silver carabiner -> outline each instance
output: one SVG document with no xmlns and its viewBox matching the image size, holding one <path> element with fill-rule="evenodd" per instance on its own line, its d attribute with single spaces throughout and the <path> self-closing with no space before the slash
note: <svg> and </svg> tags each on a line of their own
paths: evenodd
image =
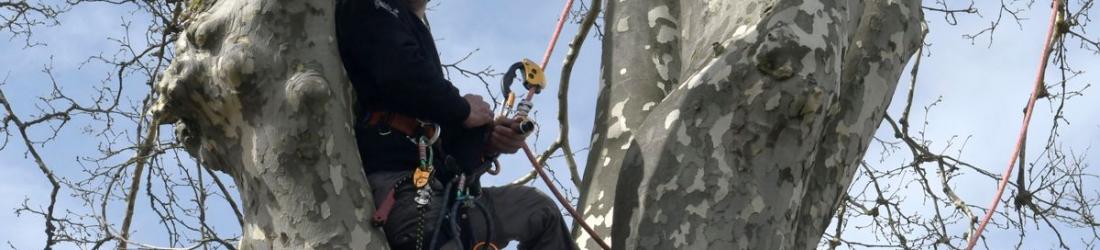
<svg viewBox="0 0 1100 250">
<path fill-rule="evenodd" d="M 417 121 L 421 127 L 425 127 L 430 125 L 435 127 L 435 133 L 428 141 L 428 145 L 433 145 L 437 142 L 439 138 L 442 133 L 442 127 L 438 124 L 437 123 L 425 122 L 421 120 L 417 119 Z"/>
<path fill-rule="evenodd" d="M 435 126 L 436 130 L 435 129 L 436 132 L 433 136 L 429 141 L 428 143 L 429 145 L 433 145 L 437 142 L 440 137 L 440 136 L 442 133 L 442 127 L 437 124 L 432 123 L 434 124 L 431 125 Z"/>
<path fill-rule="evenodd" d="M 417 122 L 419 122 L 421 127 L 425 127 L 430 125 L 435 127 L 435 134 L 428 140 L 426 145 L 434 145 L 439 139 L 442 132 L 442 127 L 435 123 L 425 122 L 418 119 L 417 118 Z M 406 136 L 414 145 L 420 143 L 417 138 Z M 424 138 L 421 135 L 420 138 Z"/>
</svg>

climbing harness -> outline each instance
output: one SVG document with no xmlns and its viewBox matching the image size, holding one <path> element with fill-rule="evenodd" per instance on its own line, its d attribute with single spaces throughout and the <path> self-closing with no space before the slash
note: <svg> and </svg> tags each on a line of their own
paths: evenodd
<svg viewBox="0 0 1100 250">
<path fill-rule="evenodd" d="M 1032 94 L 1029 99 L 1025 111 L 1024 120 L 1013 152 L 1008 165 L 1005 170 L 998 185 L 998 189 L 992 202 L 988 208 L 979 225 L 972 236 L 968 240 L 967 250 L 973 249 L 987 224 L 996 210 L 1017 160 L 1023 148 L 1031 119 L 1033 114 L 1035 104 L 1045 85 L 1043 82 L 1052 44 L 1063 31 L 1058 29 L 1058 24 L 1064 17 L 1060 15 L 1062 8 L 1062 4 L 1060 0 L 1053 0 L 1052 11 L 1048 31 L 1044 45 L 1040 63 Z"/>
<path fill-rule="evenodd" d="M 486 205 L 477 200 L 478 196 L 471 191 L 471 182 L 467 183 L 467 175 L 462 174 L 446 185 L 438 220 L 430 242 L 425 241 L 426 219 L 432 203 L 433 193 L 430 183 L 436 172 L 434 164 L 435 152 L 434 146 L 438 141 L 443 130 L 440 126 L 396 113 L 375 112 L 366 116 L 366 124 L 379 127 L 379 134 L 387 135 L 395 131 L 402 133 L 409 141 L 416 145 L 418 157 L 417 164 L 410 175 L 397 181 L 387 194 L 382 203 L 372 216 L 372 224 L 380 227 L 385 225 L 396 202 L 396 192 L 404 185 L 411 184 L 415 191 L 414 201 L 417 205 L 417 220 L 415 234 L 416 249 L 420 250 L 428 243 L 428 249 L 438 249 L 444 218 L 449 218 L 448 225 L 458 244 L 465 250 L 469 245 L 474 249 L 499 249 L 493 241 L 495 230 L 492 214 Z M 463 239 L 459 219 L 469 218 L 463 212 L 473 211 L 480 212 L 485 219 L 487 234 L 484 240 L 475 243 L 472 239 Z M 451 194 L 452 188 L 458 191 Z M 452 195 L 456 198 L 450 201 Z"/>
<path fill-rule="evenodd" d="M 543 57 L 541 64 L 537 65 L 527 58 L 511 66 L 502 81 L 502 87 L 506 100 L 505 107 L 501 112 L 502 117 L 512 116 L 519 124 L 513 128 L 523 135 L 529 134 L 537 128 L 537 124 L 527 116 L 534 107 L 532 98 L 547 86 L 544 73 L 574 1 L 566 0 L 565 4 Z M 458 222 L 460 218 L 467 219 L 466 214 L 459 214 L 459 208 L 464 207 L 467 211 L 474 209 L 484 215 L 487 231 L 485 240 L 472 245 L 471 249 L 477 250 L 484 249 L 499 250 L 498 246 L 492 242 L 494 238 L 493 215 L 484 204 L 477 200 L 476 196 L 470 194 L 465 174 L 461 174 L 445 186 L 443 205 L 451 208 L 441 208 L 437 226 L 442 228 L 444 218 L 449 220 L 450 230 L 462 250 L 467 248 Z M 422 239 L 424 214 L 431 201 L 430 185 L 426 185 L 430 180 L 434 169 L 431 165 L 431 145 L 435 143 L 435 139 L 426 140 L 423 136 L 413 142 L 418 145 L 421 163 L 410 178 L 405 178 L 413 181 L 417 188 L 417 202 L 420 213 L 417 232 L 417 250 L 423 246 Z M 552 182 L 536 159 L 534 154 L 528 145 L 524 142 L 522 149 L 538 174 L 555 196 L 560 204 L 569 212 L 576 221 L 604 250 L 612 249 L 582 218 L 582 217 Z M 393 204 L 395 185 L 374 216 L 375 225 L 383 225 Z M 521 69 L 523 73 L 523 87 L 528 91 L 516 105 L 517 95 L 511 91 L 512 80 Z M 428 249 L 438 249 L 441 231 L 438 227 L 434 232 Z M 493 156 L 494 167 L 485 171 L 494 175 L 500 172 L 500 162 Z M 390 126 L 407 134 L 412 134 L 413 129 L 404 129 L 404 125 Z M 454 201 L 449 200 L 452 188 L 456 188 Z M 434 138 L 438 138 L 439 127 L 435 126 L 436 131 Z M 375 115 L 370 115 L 372 122 L 376 120 Z M 404 124 L 409 122 L 393 122 Z"/>
<path fill-rule="evenodd" d="M 403 133 L 411 141 L 418 146 L 419 164 L 415 169 L 412 176 L 399 180 L 388 192 L 382 203 L 372 216 L 372 224 L 379 226 L 385 225 L 396 201 L 395 195 L 397 189 L 408 181 L 412 181 L 417 191 L 417 196 L 415 200 L 419 207 L 423 207 L 430 202 L 431 194 L 431 188 L 427 185 L 434 171 L 434 167 L 431 162 L 432 156 L 432 147 L 438 140 L 442 132 L 442 128 L 435 124 L 421 121 L 395 113 L 375 112 L 367 116 L 367 124 L 379 127 L 379 134 L 386 135 L 391 133 L 393 128 Z"/>
<path fill-rule="evenodd" d="M 437 124 L 427 122 L 408 116 L 399 113 L 376 111 L 370 113 L 364 117 L 363 124 L 378 127 L 380 135 L 389 135 L 394 129 L 402 133 L 415 144 L 417 143 L 414 139 L 421 135 L 425 135 L 429 137 L 429 145 L 433 144 L 440 138 L 439 136 L 442 132 L 442 128 Z"/>
<path fill-rule="evenodd" d="M 418 164 L 414 169 L 411 176 L 399 180 L 388 192 L 382 203 L 372 216 L 372 224 L 379 227 L 385 225 L 396 201 L 396 191 L 408 182 L 412 182 L 415 193 L 414 201 L 417 205 L 418 214 L 416 231 L 415 235 L 416 249 L 422 249 L 424 241 L 425 216 L 428 211 L 432 198 L 432 191 L 429 183 L 435 172 L 435 167 L 433 163 L 434 155 L 433 147 L 439 139 L 443 129 L 438 124 L 426 122 L 396 113 L 382 112 L 374 112 L 367 116 L 366 124 L 379 127 L 379 135 L 388 135 L 394 130 L 401 132 L 411 142 L 417 146 Z"/>
<path fill-rule="evenodd" d="M 381 227 L 385 224 L 396 202 L 396 192 L 402 186 L 410 182 L 415 190 L 414 201 L 417 205 L 417 223 L 414 237 L 417 250 L 423 249 L 425 241 L 426 217 L 432 202 L 432 190 L 429 184 L 436 171 L 434 164 L 435 155 L 433 146 L 438 142 L 442 130 L 438 125 L 413 119 L 400 122 L 400 114 L 381 114 L 375 113 L 370 116 L 369 124 L 376 126 L 386 121 L 388 127 L 401 132 L 413 143 L 417 146 L 418 164 L 410 176 L 401 179 L 390 189 L 382 203 L 372 217 L 372 224 Z M 473 249 L 498 249 L 492 241 L 494 236 L 494 225 L 491 214 L 485 205 L 476 200 L 477 196 L 471 193 L 466 174 L 461 174 L 445 187 L 444 197 L 436 227 L 433 233 L 428 249 L 439 249 L 440 245 L 439 238 L 444 218 L 450 218 L 449 223 L 453 236 L 461 247 L 476 245 Z M 467 245 L 462 238 L 461 229 L 458 222 L 459 217 L 466 218 L 465 214 L 459 214 L 460 207 L 477 209 L 482 214 L 486 221 L 487 234 L 486 239 L 475 244 L 471 241 Z M 454 194 L 455 200 L 451 201 L 451 190 L 456 187 L 458 191 Z M 379 133 L 384 135 L 392 132 L 387 129 Z M 409 125 L 412 121 L 416 122 L 415 128 Z"/>
</svg>

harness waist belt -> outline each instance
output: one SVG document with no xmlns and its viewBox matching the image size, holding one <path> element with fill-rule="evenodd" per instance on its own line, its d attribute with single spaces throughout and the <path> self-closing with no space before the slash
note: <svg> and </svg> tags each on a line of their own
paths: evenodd
<svg viewBox="0 0 1100 250">
<path fill-rule="evenodd" d="M 368 125 L 375 126 L 385 123 L 389 127 L 408 136 L 424 135 L 428 137 L 434 137 L 437 132 L 438 132 L 436 126 L 422 126 L 422 124 L 429 124 L 409 116 L 398 113 L 388 112 L 382 112 L 371 112 L 370 116 L 367 121 Z"/>
</svg>

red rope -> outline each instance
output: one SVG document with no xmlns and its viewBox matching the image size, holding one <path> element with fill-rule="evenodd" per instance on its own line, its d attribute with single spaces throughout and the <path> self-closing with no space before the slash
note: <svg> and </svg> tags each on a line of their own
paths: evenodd
<svg viewBox="0 0 1100 250">
<path fill-rule="evenodd" d="M 549 60 L 553 52 L 560 35 L 565 22 L 572 7 L 574 0 L 567 0 L 567 1 L 560 15 L 554 31 L 551 38 L 540 65 L 543 70 L 547 68 Z"/>
<path fill-rule="evenodd" d="M 538 162 L 537 163 L 536 157 L 528 145 L 524 144 L 522 148 L 535 169 L 539 176 L 546 184 L 558 200 L 574 218 L 581 227 L 605 250 L 610 250 L 611 248 L 595 231 L 593 228 L 583 221 L 578 211 L 570 205 L 570 201 L 565 198 L 556 187 Z"/>
<path fill-rule="evenodd" d="M 969 250 L 973 249 L 987 224 L 996 210 L 1020 153 L 1025 142 L 1034 107 L 1039 95 L 1044 87 L 1043 81 L 1045 77 L 1045 73 L 1050 54 L 1052 44 L 1055 36 L 1055 32 L 1058 15 L 1061 8 L 1061 4 L 1060 0 L 1054 0 L 1053 5 L 1052 12 L 1040 63 L 1039 70 L 1032 93 L 1027 104 L 1023 124 L 1008 165 L 999 183 L 997 191 L 993 200 L 975 232 L 970 238 L 966 249 Z"/>
<path fill-rule="evenodd" d="M 605 250 L 610 250 L 611 248 L 595 231 L 593 228 L 584 221 L 581 214 L 572 206 L 570 201 L 564 197 L 559 190 L 553 183 L 536 159 L 536 157 L 528 145 L 525 142 L 522 148 L 533 167 L 541 178 L 556 197 L 558 201 L 572 216 L 577 223 Z M 563 28 L 573 4 L 574 0 L 567 0 L 565 5 L 562 11 L 540 65 L 544 73 Z M 536 93 L 530 90 L 525 100 L 530 101 Z"/>
</svg>

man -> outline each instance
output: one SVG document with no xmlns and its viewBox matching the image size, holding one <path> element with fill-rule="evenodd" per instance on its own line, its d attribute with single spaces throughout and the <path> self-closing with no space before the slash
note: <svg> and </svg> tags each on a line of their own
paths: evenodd
<svg viewBox="0 0 1100 250">
<path fill-rule="evenodd" d="M 545 195 L 530 187 L 514 186 L 483 188 L 477 196 L 477 176 L 484 171 L 486 155 L 515 152 L 523 145 L 525 137 L 512 130 L 513 119 L 499 119 L 494 123 L 489 105 L 476 95 L 460 96 L 457 89 L 444 78 L 440 61 L 425 16 L 426 0 L 338 0 L 336 18 L 337 39 L 345 68 L 358 96 L 360 114 L 364 114 L 356 125 L 356 135 L 365 171 L 373 190 L 378 209 L 374 221 L 382 226 L 393 249 L 428 249 L 441 246 L 446 249 L 469 248 L 471 243 L 504 247 L 512 240 L 520 241 L 519 249 L 576 249 L 555 203 Z M 478 197 L 461 205 L 466 208 L 465 216 L 438 217 L 444 208 L 453 208 L 457 191 L 466 189 L 459 182 L 473 183 L 471 191 Z M 463 231 L 456 236 L 452 223 L 439 223 L 459 218 L 467 219 Z M 476 207 L 470 204 L 481 205 L 480 212 L 468 211 Z M 432 245 L 432 238 L 437 238 L 437 245 Z"/>
</svg>

